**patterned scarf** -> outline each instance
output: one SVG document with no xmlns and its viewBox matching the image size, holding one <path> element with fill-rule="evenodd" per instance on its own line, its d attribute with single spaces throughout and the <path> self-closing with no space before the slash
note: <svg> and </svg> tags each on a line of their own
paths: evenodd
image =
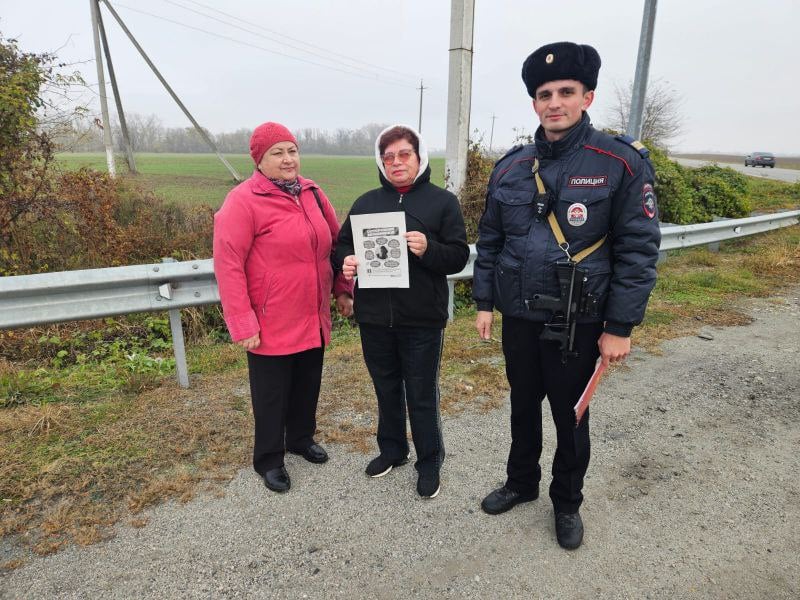
<svg viewBox="0 0 800 600">
<path fill-rule="evenodd" d="M 269 180 L 282 190 L 291 195 L 296 197 L 299 196 L 301 189 L 301 184 L 298 179 L 290 181 L 279 179 L 268 178 Z"/>
</svg>

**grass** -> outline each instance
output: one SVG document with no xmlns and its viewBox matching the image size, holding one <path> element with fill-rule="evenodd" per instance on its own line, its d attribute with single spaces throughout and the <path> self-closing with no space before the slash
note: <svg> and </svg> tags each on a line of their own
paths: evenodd
<svg viewBox="0 0 800 600">
<path fill-rule="evenodd" d="M 140 174 L 135 176 L 126 175 L 167 201 L 207 204 L 215 208 L 221 205 L 227 193 L 235 184 L 230 174 L 214 154 L 196 154 L 144 153 L 136 155 L 136 164 Z M 346 214 L 355 199 L 363 193 L 379 185 L 377 167 L 372 157 L 349 157 L 306 155 L 301 157 L 301 173 L 319 184 L 329 197 L 341 218 Z M 84 166 L 105 171 L 105 153 L 63 153 L 58 155 L 59 164 L 66 170 L 73 170 Z M 242 177 L 251 176 L 253 169 L 252 159 L 247 155 L 224 155 Z M 431 158 L 432 182 L 442 186 L 444 181 L 444 158 Z M 117 163 L 119 171 L 125 171 L 125 163 L 120 156 Z"/>
<path fill-rule="evenodd" d="M 764 178 L 754 178 L 750 177 L 748 181 L 750 191 L 750 195 L 757 210 L 762 211 L 788 210 L 797 209 L 800 204 L 800 183 L 796 183 L 792 185 L 777 181 Z"/>
</svg>

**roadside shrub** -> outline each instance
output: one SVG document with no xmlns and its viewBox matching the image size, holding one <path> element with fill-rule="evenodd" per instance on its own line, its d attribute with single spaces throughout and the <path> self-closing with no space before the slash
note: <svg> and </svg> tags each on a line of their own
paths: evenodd
<svg viewBox="0 0 800 600">
<path fill-rule="evenodd" d="M 77 171 L 60 174 L 55 180 L 46 215 L 29 213 L 18 219 L 8 241 L 0 251 L 0 274 L 12 275 L 115 266 L 159 261 L 166 256 L 184 259 L 211 255 L 212 242 L 213 210 L 206 205 L 182 205 L 167 203 L 123 179 L 113 179 L 104 173 L 84 168 Z"/>
<path fill-rule="evenodd" d="M 738 218 L 747 216 L 751 210 L 749 198 L 749 186 L 747 177 L 730 168 L 710 165 L 697 169 L 686 168 L 669 159 L 663 151 L 656 148 L 650 148 L 650 157 L 656 172 L 655 188 L 659 206 L 659 214 L 662 222 L 681 224 L 691 224 L 711 221 L 713 217 Z"/>
<path fill-rule="evenodd" d="M 700 218 L 702 211 L 695 201 L 690 184 L 688 170 L 667 157 L 666 153 L 656 148 L 650 148 L 650 158 L 655 170 L 656 175 L 654 187 L 658 201 L 659 217 L 662 222 L 680 224 L 689 224 L 695 222 Z"/>
<path fill-rule="evenodd" d="M 748 196 L 748 184 L 745 176 L 727 167 L 720 167 L 716 165 L 711 165 L 690 171 L 691 182 L 696 201 L 703 208 L 702 221 L 710 221 L 714 216 L 730 218 L 739 218 L 747 216 L 751 210 L 750 202 Z"/>
<path fill-rule="evenodd" d="M 468 157 L 466 178 L 460 194 L 460 201 L 467 233 L 467 240 L 471 243 L 477 240 L 477 230 L 479 221 L 483 213 L 488 182 L 494 163 L 493 159 L 486 155 L 478 142 L 472 141 L 468 149 Z"/>
</svg>

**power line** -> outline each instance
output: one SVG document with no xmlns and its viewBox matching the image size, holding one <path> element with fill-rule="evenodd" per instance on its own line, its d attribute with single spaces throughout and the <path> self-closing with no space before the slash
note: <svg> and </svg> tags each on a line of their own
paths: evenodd
<svg viewBox="0 0 800 600">
<path fill-rule="evenodd" d="M 382 72 L 389 71 L 410 79 L 416 79 L 416 75 L 411 74 L 367 62 L 311 43 L 297 38 L 292 37 L 280 32 L 259 26 L 259 30 L 255 30 L 228 22 L 180 4 L 174 0 L 162 0 L 165 2 L 194 13 L 263 38 L 278 42 L 304 52 L 330 60 L 326 55 L 337 56 L 347 60 Z M 246 20 L 204 4 L 195 0 L 185 0 L 196 5 L 220 14 L 239 22 L 249 24 Z M 279 37 L 284 38 L 315 49 L 323 51 L 325 55 L 321 55 L 306 49 L 282 42 L 264 34 L 264 31 Z"/>
<path fill-rule="evenodd" d="M 114 3 L 119 7 L 157 19 L 161 20 L 189 29 L 245 46 L 253 48 L 294 60 L 333 70 L 374 81 L 395 85 L 407 88 L 412 88 L 412 85 L 400 81 L 387 79 L 376 74 L 368 75 L 361 72 L 347 70 L 337 66 L 320 63 L 309 59 L 295 56 L 244 41 L 187 24 L 168 18 L 122 4 Z"/>
</svg>

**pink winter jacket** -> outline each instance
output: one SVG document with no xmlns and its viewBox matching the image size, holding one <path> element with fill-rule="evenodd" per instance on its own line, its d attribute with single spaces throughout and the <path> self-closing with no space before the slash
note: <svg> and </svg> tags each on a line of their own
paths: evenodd
<svg viewBox="0 0 800 600">
<path fill-rule="evenodd" d="M 330 254 L 340 228 L 333 208 L 325 195 L 313 181 L 299 177 L 302 188 L 298 203 L 256 170 L 251 177 L 230 191 L 214 220 L 213 260 L 225 321 L 234 342 L 260 334 L 260 345 L 250 352 L 266 355 L 287 355 L 318 347 L 329 343 L 331 327 L 330 294 L 353 293 L 353 285 L 339 274 L 334 285 Z M 311 189 L 317 189 L 322 205 L 321 211 Z"/>
</svg>

